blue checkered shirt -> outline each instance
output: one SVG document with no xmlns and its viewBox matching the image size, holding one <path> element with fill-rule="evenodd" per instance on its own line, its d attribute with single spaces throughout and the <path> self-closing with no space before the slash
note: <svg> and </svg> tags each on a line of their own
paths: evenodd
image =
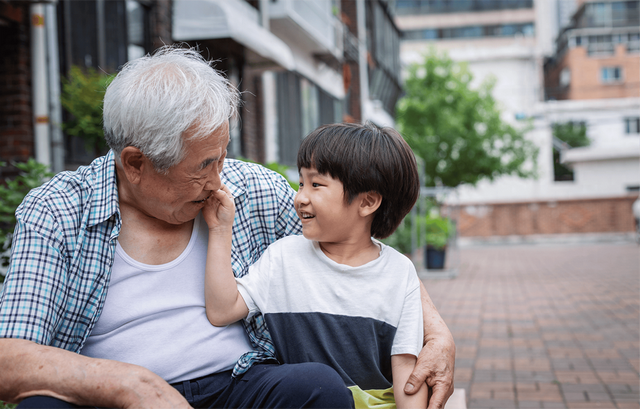
<svg viewBox="0 0 640 409">
<path fill-rule="evenodd" d="M 16 211 L 17 221 L 12 248 L 11 262 L 0 299 L 0 338 L 20 338 L 76 352 L 80 351 L 98 319 L 105 301 L 121 223 L 113 152 L 94 160 L 89 166 L 81 167 L 76 172 L 62 172 L 41 187 L 30 192 Z M 235 198 L 236 210 L 233 234 L 232 266 L 237 277 L 243 276 L 271 243 L 284 236 L 300 233 L 301 228 L 293 206 L 294 192 L 281 176 L 260 166 L 227 158 L 220 176 Z M 263 318 L 259 315 L 243 322 L 255 350 L 242 356 L 234 368 L 234 375 L 243 374 L 253 363 L 275 360 L 275 350 Z"/>
</svg>

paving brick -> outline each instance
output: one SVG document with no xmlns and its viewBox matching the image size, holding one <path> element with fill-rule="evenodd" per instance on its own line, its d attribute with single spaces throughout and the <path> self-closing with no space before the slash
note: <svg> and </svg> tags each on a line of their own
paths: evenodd
<svg viewBox="0 0 640 409">
<path fill-rule="evenodd" d="M 515 400 L 505 400 L 483 399 L 469 399 L 469 403 L 468 405 L 469 409 L 513 409 L 517 407 Z"/>
<path fill-rule="evenodd" d="M 640 313 L 640 267 L 638 263 L 640 248 L 637 244 L 619 244 L 490 246 L 459 249 L 459 274 L 452 280 L 425 280 L 425 284 L 436 306 L 454 334 L 457 350 L 455 386 L 467 390 L 467 405 L 469 409 L 501 408 L 516 409 L 639 409 L 640 395 Z"/>
<path fill-rule="evenodd" d="M 620 402 L 616 401 L 616 406 L 617 404 L 618 409 L 640 409 L 640 403 L 636 402 Z"/>
<path fill-rule="evenodd" d="M 593 384 L 600 382 L 600 380 L 593 371 L 555 371 L 556 378 L 560 383 Z"/>
</svg>

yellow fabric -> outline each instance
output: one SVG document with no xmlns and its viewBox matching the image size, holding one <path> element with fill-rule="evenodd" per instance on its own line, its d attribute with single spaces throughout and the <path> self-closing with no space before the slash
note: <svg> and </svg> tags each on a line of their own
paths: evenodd
<svg viewBox="0 0 640 409">
<path fill-rule="evenodd" d="M 392 387 L 384 390 L 363 390 L 356 386 L 352 386 L 348 388 L 351 390 L 354 400 L 356 409 L 374 408 L 377 409 L 396 409 L 396 405 L 394 397 L 393 389 Z"/>
</svg>

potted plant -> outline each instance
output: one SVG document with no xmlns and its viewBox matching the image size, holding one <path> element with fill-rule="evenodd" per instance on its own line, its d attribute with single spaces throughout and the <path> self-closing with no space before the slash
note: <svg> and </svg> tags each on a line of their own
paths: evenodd
<svg viewBox="0 0 640 409">
<path fill-rule="evenodd" d="M 430 212 L 424 219 L 426 235 L 425 260 L 425 267 L 428 269 L 443 269 L 445 264 L 446 246 L 455 229 L 453 224 L 449 218 L 440 216 L 439 214 Z"/>
</svg>

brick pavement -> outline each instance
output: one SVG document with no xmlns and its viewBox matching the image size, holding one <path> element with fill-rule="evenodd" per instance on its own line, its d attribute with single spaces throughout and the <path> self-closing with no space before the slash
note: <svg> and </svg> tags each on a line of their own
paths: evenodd
<svg viewBox="0 0 640 409">
<path fill-rule="evenodd" d="M 613 244 L 489 246 L 460 249 L 459 275 L 453 279 L 430 279 L 425 272 L 421 276 L 434 302 L 454 335 L 457 347 L 455 386 L 465 390 L 468 409 L 508 408 L 519 409 L 541 408 L 558 409 L 635 409 L 640 408 L 639 388 L 640 346 L 639 320 L 640 280 L 640 246 L 632 243 Z"/>
</svg>

